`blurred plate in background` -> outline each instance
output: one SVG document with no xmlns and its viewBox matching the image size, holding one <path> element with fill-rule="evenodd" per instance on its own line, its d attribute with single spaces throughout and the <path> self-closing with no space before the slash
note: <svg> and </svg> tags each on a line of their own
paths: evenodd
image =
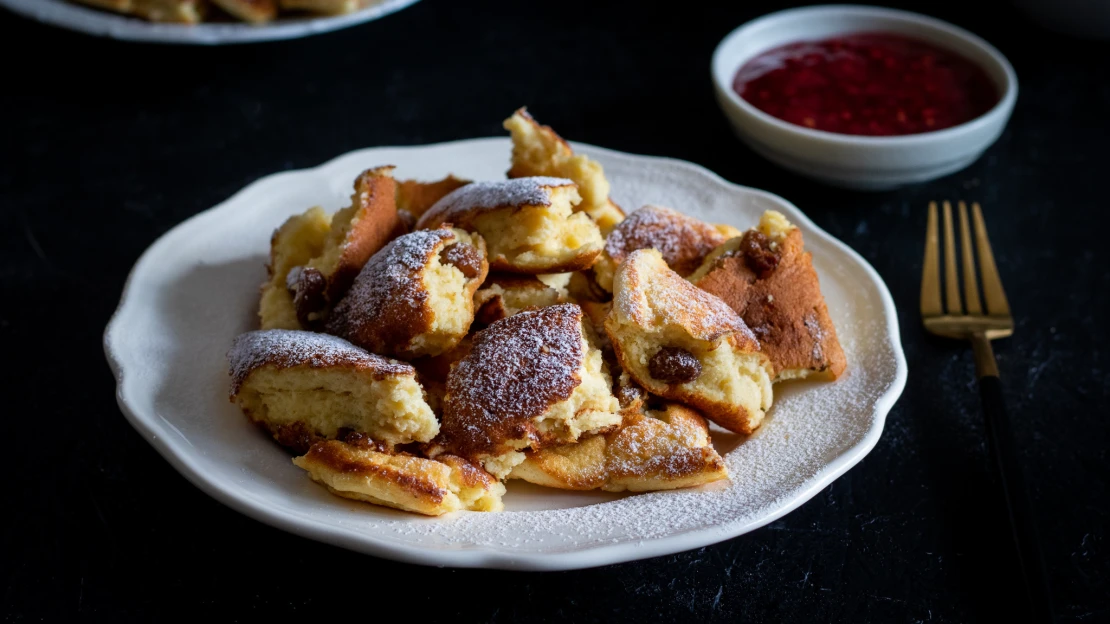
<svg viewBox="0 0 1110 624">
<path fill-rule="evenodd" d="M 383 0 L 377 4 L 349 14 L 332 16 L 301 16 L 279 19 L 264 25 L 254 25 L 244 22 L 215 22 L 192 25 L 150 22 L 139 18 L 111 13 L 72 3 L 68 0 L 0 0 L 0 5 L 16 13 L 52 25 L 93 35 L 125 40 L 159 43 L 205 45 L 244 43 L 298 38 L 332 31 L 373 20 L 407 7 L 418 0 Z"/>
</svg>

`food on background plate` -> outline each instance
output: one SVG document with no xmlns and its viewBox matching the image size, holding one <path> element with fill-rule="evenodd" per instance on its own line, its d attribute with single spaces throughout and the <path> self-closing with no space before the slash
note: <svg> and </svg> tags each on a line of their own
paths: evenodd
<svg viewBox="0 0 1110 624">
<path fill-rule="evenodd" d="M 776 381 L 807 378 L 836 379 L 846 369 L 846 360 L 828 311 L 810 255 L 805 250 L 801 231 L 777 211 L 766 211 L 758 225 L 714 250 L 690 280 L 700 288 L 718 296 L 742 317 L 755 334 L 773 366 Z"/>
<path fill-rule="evenodd" d="M 856 33 L 822 40 L 795 42 L 763 52 L 738 69 L 733 81 L 733 89 L 740 97 L 767 114 L 799 126 L 843 134 L 881 136 L 916 134 L 944 129 L 964 123 L 983 115 L 1000 100 L 1000 94 L 983 69 L 960 55 L 915 38 L 885 33 Z"/>
<path fill-rule="evenodd" d="M 238 336 L 230 350 L 231 398 L 249 419 L 299 456 L 293 462 L 337 496 L 429 515 L 463 511 L 501 511 L 506 480 L 518 479 L 555 488 L 638 492 L 693 487 L 729 478 L 725 462 L 713 447 L 706 420 L 744 435 L 758 428 L 772 402 L 771 382 L 802 377 L 833 379 L 846 365 L 799 230 L 771 211 L 750 231 L 708 224 L 671 209 L 649 205 L 610 223 L 607 241 L 587 211 L 581 190 L 610 206 L 608 184 L 599 165 L 570 151 L 555 133 L 519 111 L 505 125 L 513 130 L 513 167 L 519 174 L 522 162 L 539 163 L 562 176 L 472 182 L 451 176 L 436 181 L 394 180 L 391 165 L 368 169 L 357 178 L 351 205 L 330 216 L 318 207 L 289 218 L 272 235 L 268 278 L 261 291 L 260 318 L 263 329 Z"/>
<path fill-rule="evenodd" d="M 78 3 L 123 14 L 131 15 L 154 22 L 196 24 L 206 20 L 223 21 L 236 19 L 256 24 L 264 24 L 277 18 L 282 11 L 296 15 L 306 12 L 328 15 L 335 15 L 349 13 L 378 4 L 381 0 L 70 0 Z"/>
<path fill-rule="evenodd" d="M 264 23 L 275 19 L 278 13 L 278 5 L 277 0 L 211 0 L 213 4 L 232 16 L 241 20 L 258 24 Z"/>
</svg>

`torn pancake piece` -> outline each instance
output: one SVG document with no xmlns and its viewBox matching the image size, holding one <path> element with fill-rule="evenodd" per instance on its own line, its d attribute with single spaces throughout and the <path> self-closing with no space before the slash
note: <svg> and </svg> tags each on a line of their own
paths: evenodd
<svg viewBox="0 0 1110 624">
<path fill-rule="evenodd" d="M 505 492 L 505 486 L 479 467 L 457 456 L 443 455 L 434 460 L 411 455 L 381 452 L 370 445 L 362 445 L 333 440 L 314 443 L 304 456 L 293 458 L 293 463 L 308 472 L 311 478 L 338 496 L 432 516 L 463 510 L 498 512 L 503 510 L 502 496 Z"/>
<path fill-rule="evenodd" d="M 597 224 L 603 236 L 607 236 L 614 226 L 624 219 L 624 212 L 609 198 L 610 186 L 599 163 L 583 155 L 576 155 L 568 143 L 548 126 L 541 125 L 522 107 L 503 123 L 504 128 L 510 131 L 513 145 L 512 154 L 512 164 L 508 174 L 510 178 L 534 176 L 547 176 L 567 178 L 575 182 L 582 197 L 582 202 L 578 209 L 587 213 Z"/>
<path fill-rule="evenodd" d="M 474 293 L 485 278 L 488 269 L 484 240 L 480 237 L 461 230 L 444 227 L 439 229 L 416 231 L 393 240 L 367 262 L 346 295 L 333 310 L 326 326 L 328 331 L 372 352 L 407 359 L 425 355 L 435 356 L 451 349 L 467 334 L 474 317 Z"/>
<path fill-rule="evenodd" d="M 671 403 L 626 418 L 624 425 L 618 431 L 588 437 L 576 443 L 527 452 L 525 460 L 513 468 L 510 477 L 549 487 L 574 490 L 639 491 L 668 490 L 696 486 L 728 478 L 727 469 L 723 460 L 710 444 L 707 421 L 694 411 L 678 404 Z"/>
<path fill-rule="evenodd" d="M 487 242 L 490 270 L 529 274 L 562 273 L 591 267 L 601 250 L 603 242 L 598 228 L 586 214 L 572 210 L 581 201 L 577 188 L 571 180 L 546 177 L 529 177 L 511 180 L 470 183 L 446 195 L 427 211 L 417 223 L 417 229 L 433 229 L 445 224 L 481 235 Z"/>
<path fill-rule="evenodd" d="M 701 289 L 716 295 L 741 316 L 756 336 L 774 368 L 774 381 L 808 378 L 834 380 L 846 370 L 847 362 L 823 296 L 810 253 L 805 251 L 802 232 L 777 211 L 766 211 L 757 226 L 717 248 L 690 279 Z"/>
<path fill-rule="evenodd" d="M 521 451 L 576 441 L 582 436 L 613 429 L 621 423 L 618 400 L 611 394 L 612 383 L 599 350 L 591 344 L 581 309 L 575 304 L 561 304 L 540 309 L 525 311 L 496 322 L 474 335 L 470 352 L 450 369 L 444 397 L 441 434 L 433 444 L 432 454 L 448 452 L 480 463 L 491 473 L 501 479 L 525 458 Z"/>
<path fill-rule="evenodd" d="M 249 419 L 265 429 L 281 444 L 298 452 L 305 452 L 314 441 L 337 438 L 345 431 L 360 432 L 389 445 L 430 441 L 439 431 L 439 423 L 427 403 L 412 366 L 368 352 L 338 337 L 305 331 L 277 330 L 260 330 L 242 334 L 235 339 L 228 355 L 231 379 L 230 399 L 239 406 Z"/>
<path fill-rule="evenodd" d="M 605 328 L 623 370 L 650 393 L 691 406 L 722 427 L 738 433 L 750 433 L 759 425 L 772 402 L 771 365 L 756 339 L 739 315 L 717 297 L 699 289 L 668 268 L 657 249 L 642 249 L 634 252 L 620 265 L 615 276 L 613 308 L 605 320 Z"/>
<path fill-rule="evenodd" d="M 331 227 L 331 217 L 321 207 L 312 207 L 304 213 L 290 217 L 272 234 L 271 241 L 270 260 L 267 266 L 269 279 L 262 287 L 259 308 L 260 325 L 262 329 L 305 329 L 298 318 L 295 302 L 295 291 L 288 286 L 289 275 L 322 253 Z"/>
<path fill-rule="evenodd" d="M 306 329 L 317 329 L 326 321 L 331 309 L 345 294 L 367 261 L 390 241 L 408 230 L 398 213 L 395 201 L 396 184 L 392 176 L 393 166 L 381 166 L 364 171 L 356 178 L 349 206 L 338 211 L 331 219 L 330 230 L 321 253 L 310 260 L 302 268 L 292 271 L 287 284 L 294 293 L 294 304 L 302 326 Z"/>
</svg>

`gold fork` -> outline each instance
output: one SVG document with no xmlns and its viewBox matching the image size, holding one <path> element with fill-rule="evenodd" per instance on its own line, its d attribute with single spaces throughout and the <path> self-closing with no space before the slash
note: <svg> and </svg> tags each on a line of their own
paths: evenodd
<svg viewBox="0 0 1110 624">
<path fill-rule="evenodd" d="M 945 306 L 942 307 L 939 244 L 936 201 L 929 204 L 920 304 L 925 330 L 939 336 L 971 341 L 979 383 L 989 450 L 1007 505 L 1011 528 L 1035 622 L 1051 622 L 1053 618 L 1044 564 L 1037 544 L 1036 529 L 1004 402 L 999 373 L 990 340 L 1012 336 L 1013 321 L 990 246 L 979 203 L 972 203 L 975 245 L 974 253 L 966 203 L 958 202 L 962 264 L 964 302 L 961 303 L 951 203 L 943 201 Z M 975 255 L 978 259 L 986 307 L 981 306 L 976 273 Z"/>
</svg>

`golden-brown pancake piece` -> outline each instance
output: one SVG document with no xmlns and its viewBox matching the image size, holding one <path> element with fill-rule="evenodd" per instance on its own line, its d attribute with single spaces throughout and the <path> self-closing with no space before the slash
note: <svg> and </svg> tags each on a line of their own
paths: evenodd
<svg viewBox="0 0 1110 624">
<path fill-rule="evenodd" d="M 567 272 L 587 268 L 593 264 L 603 244 L 598 228 L 588 216 L 572 209 L 581 201 L 576 187 L 570 180 L 544 177 L 531 177 L 512 180 L 470 183 L 446 195 L 426 212 L 417 223 L 417 229 L 430 229 L 446 224 L 483 235 L 488 247 L 491 270 L 531 274 Z"/>
<path fill-rule="evenodd" d="M 280 8 L 291 10 L 302 10 L 320 13 L 336 15 L 350 13 L 367 7 L 379 0 L 279 0 Z"/>
<path fill-rule="evenodd" d="M 761 217 L 760 225 L 716 249 L 692 278 L 698 287 L 718 296 L 742 317 L 755 334 L 774 367 L 775 381 L 804 378 L 835 379 L 846 370 L 846 360 L 821 292 L 817 274 L 813 267 L 810 253 L 804 251 L 802 233 L 779 213 L 769 210 Z"/>
<path fill-rule="evenodd" d="M 650 393 L 692 406 L 724 428 L 741 433 L 750 433 L 759 425 L 772 402 L 771 367 L 767 356 L 760 352 L 758 342 L 740 316 L 717 297 L 697 288 L 667 267 L 659 252 L 651 248 L 634 251 L 619 267 L 614 282 L 613 308 L 604 324 L 622 368 Z"/>
<path fill-rule="evenodd" d="M 292 272 L 289 285 L 294 292 L 294 302 L 302 327 L 316 329 L 325 321 L 331 309 L 344 295 L 370 257 L 380 250 L 390 241 L 406 231 L 406 227 L 397 210 L 395 199 L 396 184 L 392 176 L 393 166 L 382 166 L 365 171 L 356 178 L 350 205 L 336 213 L 331 220 L 331 228 L 322 251 L 302 268 Z"/>
<path fill-rule="evenodd" d="M 367 262 L 347 294 L 334 309 L 327 324 L 328 331 L 372 352 L 408 359 L 428 355 L 438 355 L 454 347 L 468 332 L 474 317 L 474 293 L 484 279 L 488 269 L 483 238 L 460 230 L 443 227 L 435 230 L 421 230 L 396 238 Z"/>
<path fill-rule="evenodd" d="M 133 0 L 75 0 L 79 3 L 103 9 L 124 13 L 131 13 L 133 6 Z"/>
<path fill-rule="evenodd" d="M 409 365 L 369 353 L 337 337 L 305 331 L 261 330 L 238 335 L 228 355 L 231 379 L 230 397 L 252 421 L 269 431 L 279 443 L 302 453 L 316 440 L 336 438 L 344 431 L 360 432 L 389 445 L 429 441 L 439 432 L 439 425 L 423 396 L 423 392 L 416 380 L 416 371 Z"/>
<path fill-rule="evenodd" d="M 273 20 L 277 15 L 278 9 L 277 0 L 212 0 L 212 2 L 231 15 L 240 19 L 253 23 L 263 23 Z"/>
<path fill-rule="evenodd" d="M 415 222 L 432 206 L 449 193 L 471 182 L 467 180 L 458 178 L 453 175 L 449 175 L 445 178 L 432 182 L 424 182 L 416 180 L 398 180 L 396 190 L 396 201 L 398 210 L 407 213 Z"/>
<path fill-rule="evenodd" d="M 306 264 L 313 258 L 321 254 L 330 229 L 331 217 L 319 207 L 314 207 L 302 214 L 290 217 L 271 237 L 270 263 L 266 266 L 270 278 L 262 287 L 259 315 L 262 329 L 305 329 L 298 318 L 294 302 L 294 291 L 289 288 L 287 281 L 291 271 Z"/>
<path fill-rule="evenodd" d="M 522 450 L 576 441 L 581 436 L 606 430 L 620 424 L 619 406 L 611 391 L 611 381 L 599 350 L 591 345 L 581 309 L 574 304 L 563 304 L 522 312 L 496 322 L 474 336 L 471 351 L 450 370 L 443 407 L 442 432 L 436 443 L 446 451 L 481 463 L 492 474 L 501 478 L 523 459 Z"/>
<path fill-rule="evenodd" d="M 634 250 L 652 248 L 658 250 L 669 267 L 684 278 L 697 269 L 707 254 L 739 232 L 729 226 L 709 224 L 666 207 L 647 205 L 633 212 L 607 236 L 604 249 L 593 268 L 598 284 L 611 292 L 613 276 L 618 265 Z"/>
<path fill-rule="evenodd" d="M 526 452 L 526 460 L 515 467 L 509 476 L 545 486 L 571 490 L 642 491 L 665 490 L 696 486 L 727 478 L 728 474 L 723 460 L 711 446 L 706 420 L 689 408 L 670 403 L 659 410 L 651 410 L 626 419 L 625 423 L 618 431 L 592 436 L 575 443 Z"/>
<path fill-rule="evenodd" d="M 203 20 L 208 11 L 207 0 L 131 0 L 130 12 L 151 21 L 158 22 L 190 24 L 196 24 Z"/>
<path fill-rule="evenodd" d="M 505 491 L 504 485 L 480 468 L 456 456 L 442 455 L 434 460 L 410 455 L 381 452 L 372 446 L 330 440 L 314 443 L 304 456 L 294 458 L 293 463 L 309 472 L 311 478 L 338 496 L 432 516 L 463 510 L 486 511 L 500 511 L 504 508 L 501 498 Z"/>
<path fill-rule="evenodd" d="M 583 155 L 575 155 L 569 144 L 548 126 L 542 126 L 522 107 L 502 124 L 511 133 L 513 145 L 512 165 L 507 175 L 512 178 L 535 176 L 551 176 L 571 179 L 578 187 L 583 200 L 578 209 L 586 212 L 597 224 L 603 236 L 608 235 L 612 228 L 624 218 L 624 213 L 609 197 L 610 187 L 600 164 Z"/>
</svg>

